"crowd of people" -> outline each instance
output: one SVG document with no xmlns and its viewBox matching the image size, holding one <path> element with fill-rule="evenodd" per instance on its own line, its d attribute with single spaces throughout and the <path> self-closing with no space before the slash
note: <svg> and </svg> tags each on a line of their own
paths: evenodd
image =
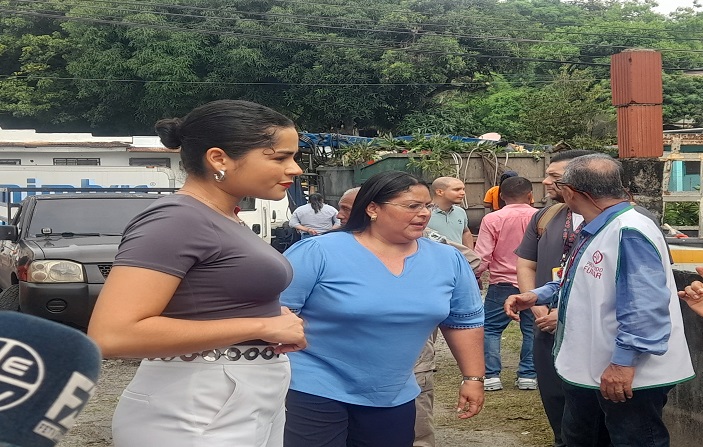
<svg viewBox="0 0 703 447">
<path fill-rule="evenodd" d="M 552 156 L 542 185 L 555 205 L 535 209 L 531 180 L 507 171 L 484 202 L 491 211 L 484 216 L 475 241 L 465 209 L 460 206 L 466 194 L 463 180 L 440 176 L 430 185 L 407 172 L 381 172 L 339 198 L 337 211 L 316 194 L 294 212 L 290 223 L 303 237 L 281 255 L 255 235 L 237 218 L 237 204 L 244 196 L 280 200 L 301 170 L 297 164 L 298 136 L 292 121 L 267 107 L 244 101 L 223 100 L 205 104 L 182 118 L 160 120 L 155 127 L 165 147 L 180 148 L 188 180 L 177 193 L 160 199 L 128 223 L 113 268 L 98 299 L 88 332 L 107 357 L 144 357 L 135 376 L 120 398 L 112 423 L 115 447 L 148 445 L 189 446 L 229 445 L 259 447 L 434 447 L 433 405 L 434 343 L 440 330 L 462 374 L 457 379 L 457 416 L 465 420 L 482 412 L 485 392 L 501 391 L 501 335 L 512 319 L 519 321 L 523 342 L 514 386 L 525 393 L 539 391 L 557 446 L 668 446 L 669 436 L 661 415 L 670 389 L 695 376 L 684 335 L 679 297 L 703 316 L 703 282 L 696 281 L 677 293 L 665 239 L 650 213 L 634 205 L 622 183 L 622 165 L 608 155 L 572 150 Z M 484 299 L 481 292 L 482 276 L 488 284 Z"/>
</svg>

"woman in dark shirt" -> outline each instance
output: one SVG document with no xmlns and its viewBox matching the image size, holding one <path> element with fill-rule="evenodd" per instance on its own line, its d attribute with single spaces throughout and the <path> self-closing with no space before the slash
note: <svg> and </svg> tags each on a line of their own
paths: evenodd
<svg viewBox="0 0 703 447">
<path fill-rule="evenodd" d="M 115 447 L 155 446 L 188 447 L 219 445 L 270 447 L 282 445 L 284 401 L 291 373 L 285 352 L 302 349 L 306 343 L 301 319 L 280 306 L 278 296 L 291 280 L 292 270 L 286 259 L 244 226 L 235 213 L 238 202 L 245 196 L 276 200 L 283 198 L 294 177 L 302 172 L 293 158 L 298 150 L 298 135 L 291 120 L 270 109 L 247 101 L 215 101 L 196 108 L 182 119 L 160 120 L 155 127 L 165 147 L 179 148 L 188 177 L 183 187 L 175 194 L 157 200 L 128 224 L 113 267 L 98 300 L 87 332 L 99 343 L 105 357 L 145 357 L 133 380 L 125 390 L 113 418 L 113 438 Z"/>
</svg>

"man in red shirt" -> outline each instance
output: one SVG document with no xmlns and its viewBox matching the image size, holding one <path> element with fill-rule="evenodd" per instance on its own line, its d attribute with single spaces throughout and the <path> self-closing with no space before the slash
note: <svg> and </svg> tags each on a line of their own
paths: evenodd
<svg viewBox="0 0 703 447">
<path fill-rule="evenodd" d="M 487 392 L 503 389 L 500 377 L 501 368 L 500 345 L 502 333 L 511 321 L 503 310 L 503 304 L 508 296 L 519 292 L 517 281 L 517 256 L 514 252 L 521 242 L 526 229 L 532 217 L 538 210 L 530 205 L 533 199 L 531 181 L 522 177 L 511 177 L 503 181 L 500 188 L 500 195 L 507 205 L 499 210 L 484 216 L 480 228 L 475 250 L 482 262 L 476 272 L 479 276 L 485 269 L 490 271 L 489 284 L 484 306 L 485 317 L 484 330 L 484 347 L 486 366 L 486 376 L 484 387 Z M 529 310 L 521 313 L 520 327 L 523 337 L 516 383 L 520 390 L 533 390 L 537 388 L 536 372 L 532 360 L 533 330 L 534 315 Z"/>
</svg>

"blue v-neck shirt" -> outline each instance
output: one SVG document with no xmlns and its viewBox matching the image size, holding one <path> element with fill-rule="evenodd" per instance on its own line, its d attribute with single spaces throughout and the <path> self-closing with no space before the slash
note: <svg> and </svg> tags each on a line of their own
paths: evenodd
<svg viewBox="0 0 703 447">
<path fill-rule="evenodd" d="M 406 258 L 403 272 L 398 275 L 392 274 L 381 261 L 349 233 L 338 232 L 304 240 L 291 247 L 285 254 L 293 266 L 293 281 L 281 296 L 281 304 L 296 312 L 304 319 L 308 345 L 305 350 L 289 354 L 292 368 L 291 389 L 343 402 L 367 406 L 388 407 L 400 405 L 414 399 L 419 392 L 412 368 L 427 338 L 438 325 L 454 328 L 475 328 L 483 326 L 483 308 L 480 293 L 472 271 L 463 256 L 455 248 L 422 238 L 418 240 L 418 250 Z"/>
</svg>

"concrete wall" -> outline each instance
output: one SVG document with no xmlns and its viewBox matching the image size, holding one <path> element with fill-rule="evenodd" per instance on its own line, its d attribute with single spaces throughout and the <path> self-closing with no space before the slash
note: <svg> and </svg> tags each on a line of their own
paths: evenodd
<svg viewBox="0 0 703 447">
<path fill-rule="evenodd" d="M 664 167 L 664 162 L 656 158 L 628 158 L 621 160 L 625 173 L 623 181 L 624 185 L 630 192 L 637 203 L 649 210 L 661 219 L 663 212 L 662 187 Z"/>
<path fill-rule="evenodd" d="M 691 311 L 685 303 L 681 303 L 687 340 L 693 363 L 694 370 L 698 375 L 692 380 L 678 385 L 669 393 L 669 400 L 664 412 L 665 420 L 671 434 L 671 445 L 678 447 L 699 447 L 701 443 L 701 435 L 703 431 L 703 319 Z M 674 270 L 678 290 L 682 289 L 693 281 L 700 278 L 696 273 L 687 271 Z"/>
</svg>

